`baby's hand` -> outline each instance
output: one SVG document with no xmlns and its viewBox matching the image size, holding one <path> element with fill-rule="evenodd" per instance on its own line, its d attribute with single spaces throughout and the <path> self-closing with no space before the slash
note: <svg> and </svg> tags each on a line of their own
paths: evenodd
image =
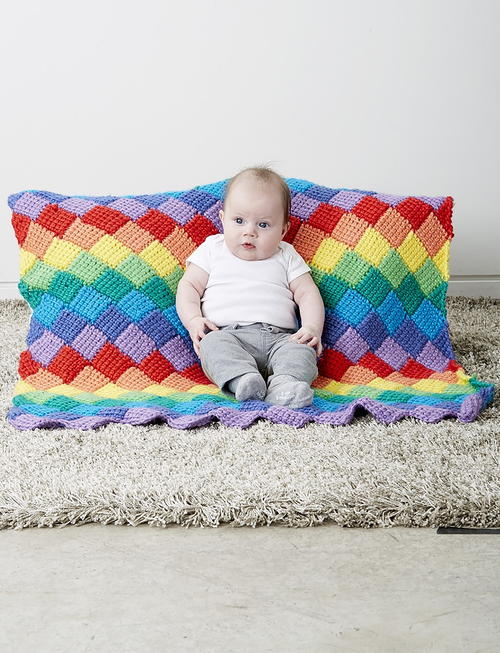
<svg viewBox="0 0 500 653">
<path fill-rule="evenodd" d="M 323 347 L 321 341 L 321 333 L 318 332 L 318 329 L 313 326 L 306 325 L 302 325 L 302 327 L 295 333 L 290 336 L 290 340 L 292 340 L 315 348 L 316 350 L 317 357 L 320 357 L 323 350 Z"/>
<path fill-rule="evenodd" d="M 211 330 L 219 330 L 219 327 L 205 317 L 197 316 L 199 317 L 192 318 L 188 325 L 188 331 L 192 341 L 194 349 L 199 358 L 200 355 L 200 348 L 199 344 L 201 339 Z"/>
</svg>

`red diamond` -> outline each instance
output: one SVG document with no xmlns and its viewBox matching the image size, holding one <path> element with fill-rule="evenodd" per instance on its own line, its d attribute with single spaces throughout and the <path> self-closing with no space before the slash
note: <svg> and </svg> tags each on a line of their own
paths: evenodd
<svg viewBox="0 0 500 653">
<path fill-rule="evenodd" d="M 322 230 L 325 234 L 330 234 L 338 223 L 345 211 L 341 208 L 324 203 L 321 203 L 317 208 L 310 216 L 307 224 Z"/>
<path fill-rule="evenodd" d="M 413 359 L 409 359 L 405 366 L 399 370 L 399 373 L 405 376 L 412 378 L 420 378 L 422 379 L 427 378 L 434 372 L 421 364 L 417 361 Z"/>
<path fill-rule="evenodd" d="M 51 362 L 47 368 L 49 371 L 58 376 L 66 383 L 70 383 L 89 362 L 78 352 L 65 344 L 60 350 L 55 358 Z"/>
<path fill-rule="evenodd" d="M 174 231 L 177 224 L 172 218 L 154 209 L 150 209 L 146 214 L 139 218 L 136 222 L 137 225 L 146 230 L 158 240 L 161 241 L 167 236 Z"/>
<path fill-rule="evenodd" d="M 36 222 L 48 229 L 61 238 L 70 225 L 76 220 L 77 216 L 74 214 L 61 208 L 57 205 L 50 204 L 46 206 L 41 212 Z"/>
<path fill-rule="evenodd" d="M 93 367 L 103 374 L 112 381 L 116 381 L 125 371 L 131 367 L 136 367 L 135 363 L 132 358 L 124 354 L 115 346 L 111 343 L 107 342 L 93 359 L 92 362 Z"/>
<path fill-rule="evenodd" d="M 289 228 L 284 237 L 283 236 L 283 241 L 287 242 L 292 244 L 299 229 L 302 223 L 302 222 L 299 218 L 294 216 L 290 216 L 290 221 Z"/>
<path fill-rule="evenodd" d="M 142 361 L 138 368 L 146 374 L 150 378 L 158 383 L 160 383 L 169 375 L 176 371 L 174 367 L 162 354 L 157 351 L 153 351 L 149 356 L 142 360 Z"/>
<path fill-rule="evenodd" d="M 197 245 L 199 245 L 204 242 L 207 237 L 211 235 L 219 234 L 219 232 L 211 221 L 202 215 L 197 213 L 184 227 L 184 230 Z"/>
<path fill-rule="evenodd" d="M 84 214 L 82 218 L 82 222 L 89 224 L 103 230 L 109 234 L 113 234 L 121 227 L 130 222 L 130 218 L 123 215 L 120 211 L 104 206 L 95 206 Z"/>
<path fill-rule="evenodd" d="M 358 362 L 358 365 L 361 365 L 372 371 L 380 377 L 383 378 L 394 372 L 394 368 L 387 364 L 387 363 L 371 352 L 367 352 Z"/>
<path fill-rule="evenodd" d="M 17 240 L 20 246 L 22 247 L 28 231 L 30 225 L 32 221 L 31 219 L 23 215 L 14 213 L 12 219 L 12 223 Z"/>
<path fill-rule="evenodd" d="M 318 362 L 318 369 L 319 375 L 331 378 L 339 382 L 345 372 L 353 363 L 343 354 L 337 350 L 334 350 L 326 348 Z"/>
<path fill-rule="evenodd" d="M 439 208 L 436 213 L 438 219 L 447 233 L 451 240 L 454 236 L 452 224 L 453 198 L 450 196 L 448 196 Z"/>
<path fill-rule="evenodd" d="M 29 351 L 25 349 L 20 355 L 19 364 L 18 368 L 19 376 L 23 379 L 31 375 L 36 373 L 41 367 L 39 363 L 33 359 Z"/>
<path fill-rule="evenodd" d="M 413 226 L 414 230 L 418 229 L 420 226 L 426 219 L 433 210 L 432 206 L 414 197 L 408 197 L 395 206 L 396 210 Z"/>
<path fill-rule="evenodd" d="M 381 216 L 386 212 L 390 205 L 372 196 L 365 196 L 353 207 L 352 211 L 357 217 L 361 218 L 372 225 L 376 224 Z"/>
</svg>

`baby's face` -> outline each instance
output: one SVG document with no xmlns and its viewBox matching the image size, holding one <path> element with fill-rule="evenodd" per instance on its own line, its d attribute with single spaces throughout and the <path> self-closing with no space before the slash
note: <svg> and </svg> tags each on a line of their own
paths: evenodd
<svg viewBox="0 0 500 653">
<path fill-rule="evenodd" d="M 223 224 L 225 243 L 232 254 L 242 259 L 250 261 L 266 259 L 278 251 L 280 242 L 288 228 L 283 226 L 284 219 L 282 197 L 276 184 L 267 184 L 253 178 L 240 177 L 234 184 L 225 203 L 225 211 L 220 210 L 220 218 Z"/>
</svg>

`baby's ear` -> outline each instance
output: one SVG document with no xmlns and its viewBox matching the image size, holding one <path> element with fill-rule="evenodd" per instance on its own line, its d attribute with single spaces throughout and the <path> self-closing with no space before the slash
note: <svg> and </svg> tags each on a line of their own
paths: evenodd
<svg viewBox="0 0 500 653">
<path fill-rule="evenodd" d="M 219 217 L 221 221 L 222 221 L 224 217 L 224 213 L 223 210 L 219 210 Z"/>
</svg>

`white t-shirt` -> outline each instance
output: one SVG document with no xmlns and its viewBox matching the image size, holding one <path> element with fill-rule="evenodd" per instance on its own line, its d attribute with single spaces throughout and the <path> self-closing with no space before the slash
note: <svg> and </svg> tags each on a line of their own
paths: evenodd
<svg viewBox="0 0 500 653">
<path fill-rule="evenodd" d="M 247 325 L 256 322 L 264 322 L 278 327 L 296 329 L 298 325 L 296 315 L 296 306 L 289 285 L 292 280 L 306 272 L 310 272 L 310 268 L 291 244 L 281 241 L 277 252 L 267 259 L 252 261 L 242 259 L 232 254 L 226 245 L 223 234 L 210 235 L 185 261 L 192 262 L 205 270 L 209 276 L 206 288 L 201 300 L 201 314 L 219 326 L 231 324 Z"/>
</svg>

